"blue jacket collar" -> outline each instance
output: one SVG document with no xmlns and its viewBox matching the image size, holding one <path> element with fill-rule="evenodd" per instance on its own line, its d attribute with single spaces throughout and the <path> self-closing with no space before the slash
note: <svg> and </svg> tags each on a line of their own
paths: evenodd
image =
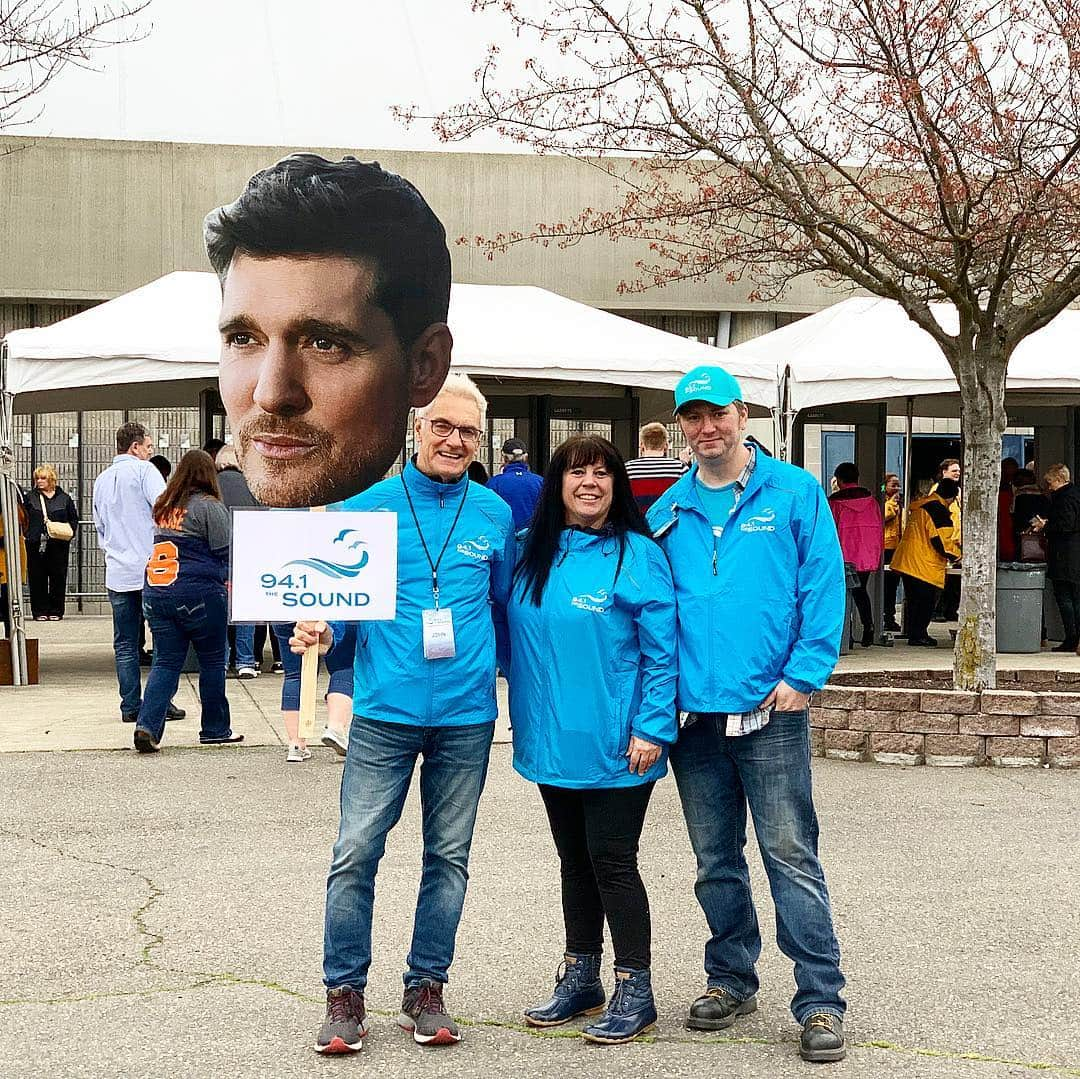
<svg viewBox="0 0 1080 1079">
<path fill-rule="evenodd" d="M 530 472 L 530 468 L 526 462 L 509 462 L 502 469 L 502 473 L 516 473 L 521 474 Z"/>
<path fill-rule="evenodd" d="M 697 481 L 698 465 L 695 461 L 688 473 L 679 479 L 662 497 L 670 506 L 672 514 L 684 509 L 694 510 L 704 516 L 705 512 L 697 492 Z M 740 502 L 752 493 L 766 481 L 772 472 L 772 459 L 755 448 L 752 443 L 746 443 L 754 453 L 753 467 L 741 496 Z"/>
<path fill-rule="evenodd" d="M 429 477 L 418 469 L 414 458 L 407 462 L 402 474 L 410 492 L 415 496 L 445 499 L 463 495 L 469 481 L 467 471 L 458 481 L 451 483 L 444 483 Z"/>
</svg>

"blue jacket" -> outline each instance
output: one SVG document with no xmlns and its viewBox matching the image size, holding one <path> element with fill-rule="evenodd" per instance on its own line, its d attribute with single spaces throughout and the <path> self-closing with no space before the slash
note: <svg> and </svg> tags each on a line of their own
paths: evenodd
<svg viewBox="0 0 1080 1079">
<path fill-rule="evenodd" d="M 618 544 L 613 536 L 569 528 L 563 532 L 561 553 L 555 558 L 540 606 L 535 606 L 520 580 L 514 587 L 507 612 L 510 635 L 510 708 L 516 771 L 531 781 L 569 788 L 627 787 L 661 778 L 667 771 L 667 748 L 678 736 L 675 706 L 676 659 L 675 652 L 676 615 L 671 572 L 663 552 L 653 540 L 637 534 L 628 534 L 625 554 L 617 580 Z M 630 773 L 626 754 L 631 734 L 665 747 L 658 762 L 643 777 Z"/>
<path fill-rule="evenodd" d="M 530 471 L 528 465 L 523 462 L 511 462 L 504 467 L 501 473 L 494 476 L 487 482 L 487 487 L 497 493 L 511 508 L 516 529 L 524 528 L 529 524 L 542 487 L 542 477 Z"/>
<path fill-rule="evenodd" d="M 501 636 L 505 636 L 505 606 L 517 550 L 510 510 L 497 496 L 465 478 L 449 485 L 425 477 L 410 461 L 401 475 L 388 478 L 339 505 L 339 509 L 395 512 L 397 516 L 398 553 L 397 611 L 395 620 L 356 623 L 353 713 L 381 721 L 420 726 L 460 726 L 492 722 L 498 713 L 495 694 L 496 622 Z M 437 559 L 460 506 L 462 511 L 439 566 L 439 608 L 452 610 L 456 656 L 428 661 L 423 655 L 422 610 L 433 608 L 432 575 L 403 486 L 404 479 L 433 561 Z M 335 643 L 344 635 L 344 624 L 333 624 Z"/>
<path fill-rule="evenodd" d="M 822 487 L 807 471 L 759 453 L 749 483 L 718 540 L 696 494 L 696 467 L 665 492 L 648 513 L 648 520 L 671 563 L 678 605 L 679 678 L 678 705 L 681 710 L 737 713 L 755 709 L 782 679 L 799 692 L 808 693 L 823 687 L 838 659 L 846 597 L 842 558 L 834 522 Z"/>
</svg>

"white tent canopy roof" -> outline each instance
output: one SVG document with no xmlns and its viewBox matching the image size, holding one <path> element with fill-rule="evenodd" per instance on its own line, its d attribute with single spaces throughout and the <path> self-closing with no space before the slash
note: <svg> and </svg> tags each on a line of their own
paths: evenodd
<svg viewBox="0 0 1080 1079">
<path fill-rule="evenodd" d="M 910 320 L 897 302 L 878 298 L 856 297 L 840 302 L 824 310 L 729 350 L 728 355 L 739 365 L 754 362 L 782 371 L 790 366 L 789 407 L 793 411 L 830 404 L 958 392 L 957 381 L 933 338 Z M 1007 384 L 1009 390 L 1080 391 L 1080 311 L 1068 310 L 1019 345 L 1010 362 Z M 938 304 L 932 308 L 941 327 L 955 333 L 958 318 L 952 305 Z"/>
<path fill-rule="evenodd" d="M 455 339 L 454 368 L 479 377 L 569 381 L 672 390 L 683 373 L 700 364 L 728 364 L 729 353 L 589 307 L 538 287 L 454 284 L 448 321 Z M 197 379 L 216 379 L 220 344 L 217 325 L 221 293 L 214 273 L 174 272 L 131 292 L 48 327 L 13 331 L 5 338 L 8 356 L 4 390 L 11 394 Z M 777 404 L 776 368 L 748 358 L 733 366 L 747 401 L 770 409 Z"/>
</svg>

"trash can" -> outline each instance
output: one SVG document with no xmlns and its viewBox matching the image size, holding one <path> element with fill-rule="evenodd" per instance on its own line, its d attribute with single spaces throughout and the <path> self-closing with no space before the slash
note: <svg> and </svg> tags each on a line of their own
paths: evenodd
<svg viewBox="0 0 1080 1079">
<path fill-rule="evenodd" d="M 846 604 L 840 654 L 848 654 L 852 651 L 854 634 L 854 622 L 856 611 L 854 600 L 854 591 L 859 585 L 858 575 L 854 563 L 844 562 L 846 593 Z"/>
<path fill-rule="evenodd" d="M 1041 648 L 1043 617 L 1043 595 L 1047 568 L 1045 563 L 1001 562 L 997 568 L 996 605 L 996 651 L 1003 653 L 1039 653 Z"/>
</svg>

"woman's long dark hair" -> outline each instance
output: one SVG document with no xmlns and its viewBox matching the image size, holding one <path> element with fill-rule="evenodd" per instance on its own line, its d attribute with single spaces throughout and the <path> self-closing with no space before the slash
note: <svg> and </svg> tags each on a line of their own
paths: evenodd
<svg viewBox="0 0 1080 1079">
<path fill-rule="evenodd" d="M 164 491 L 155 502 L 153 509 L 153 518 L 156 524 L 165 526 L 177 509 L 183 509 L 194 494 L 199 493 L 220 500 L 221 495 L 213 458 L 203 450 L 190 450 L 182 456 Z"/>
<path fill-rule="evenodd" d="M 535 605 L 539 606 L 557 553 L 561 534 L 566 527 L 562 488 L 563 475 L 571 469 L 602 464 L 613 477 L 612 503 L 603 529 L 618 539 L 619 551 L 616 579 L 624 557 L 627 532 L 633 532 L 651 537 L 652 533 L 632 493 L 626 468 L 620 453 L 610 441 L 597 435 L 577 435 L 569 438 L 556 449 L 547 470 L 522 553 L 514 574 L 515 586 L 520 579 Z"/>
</svg>

